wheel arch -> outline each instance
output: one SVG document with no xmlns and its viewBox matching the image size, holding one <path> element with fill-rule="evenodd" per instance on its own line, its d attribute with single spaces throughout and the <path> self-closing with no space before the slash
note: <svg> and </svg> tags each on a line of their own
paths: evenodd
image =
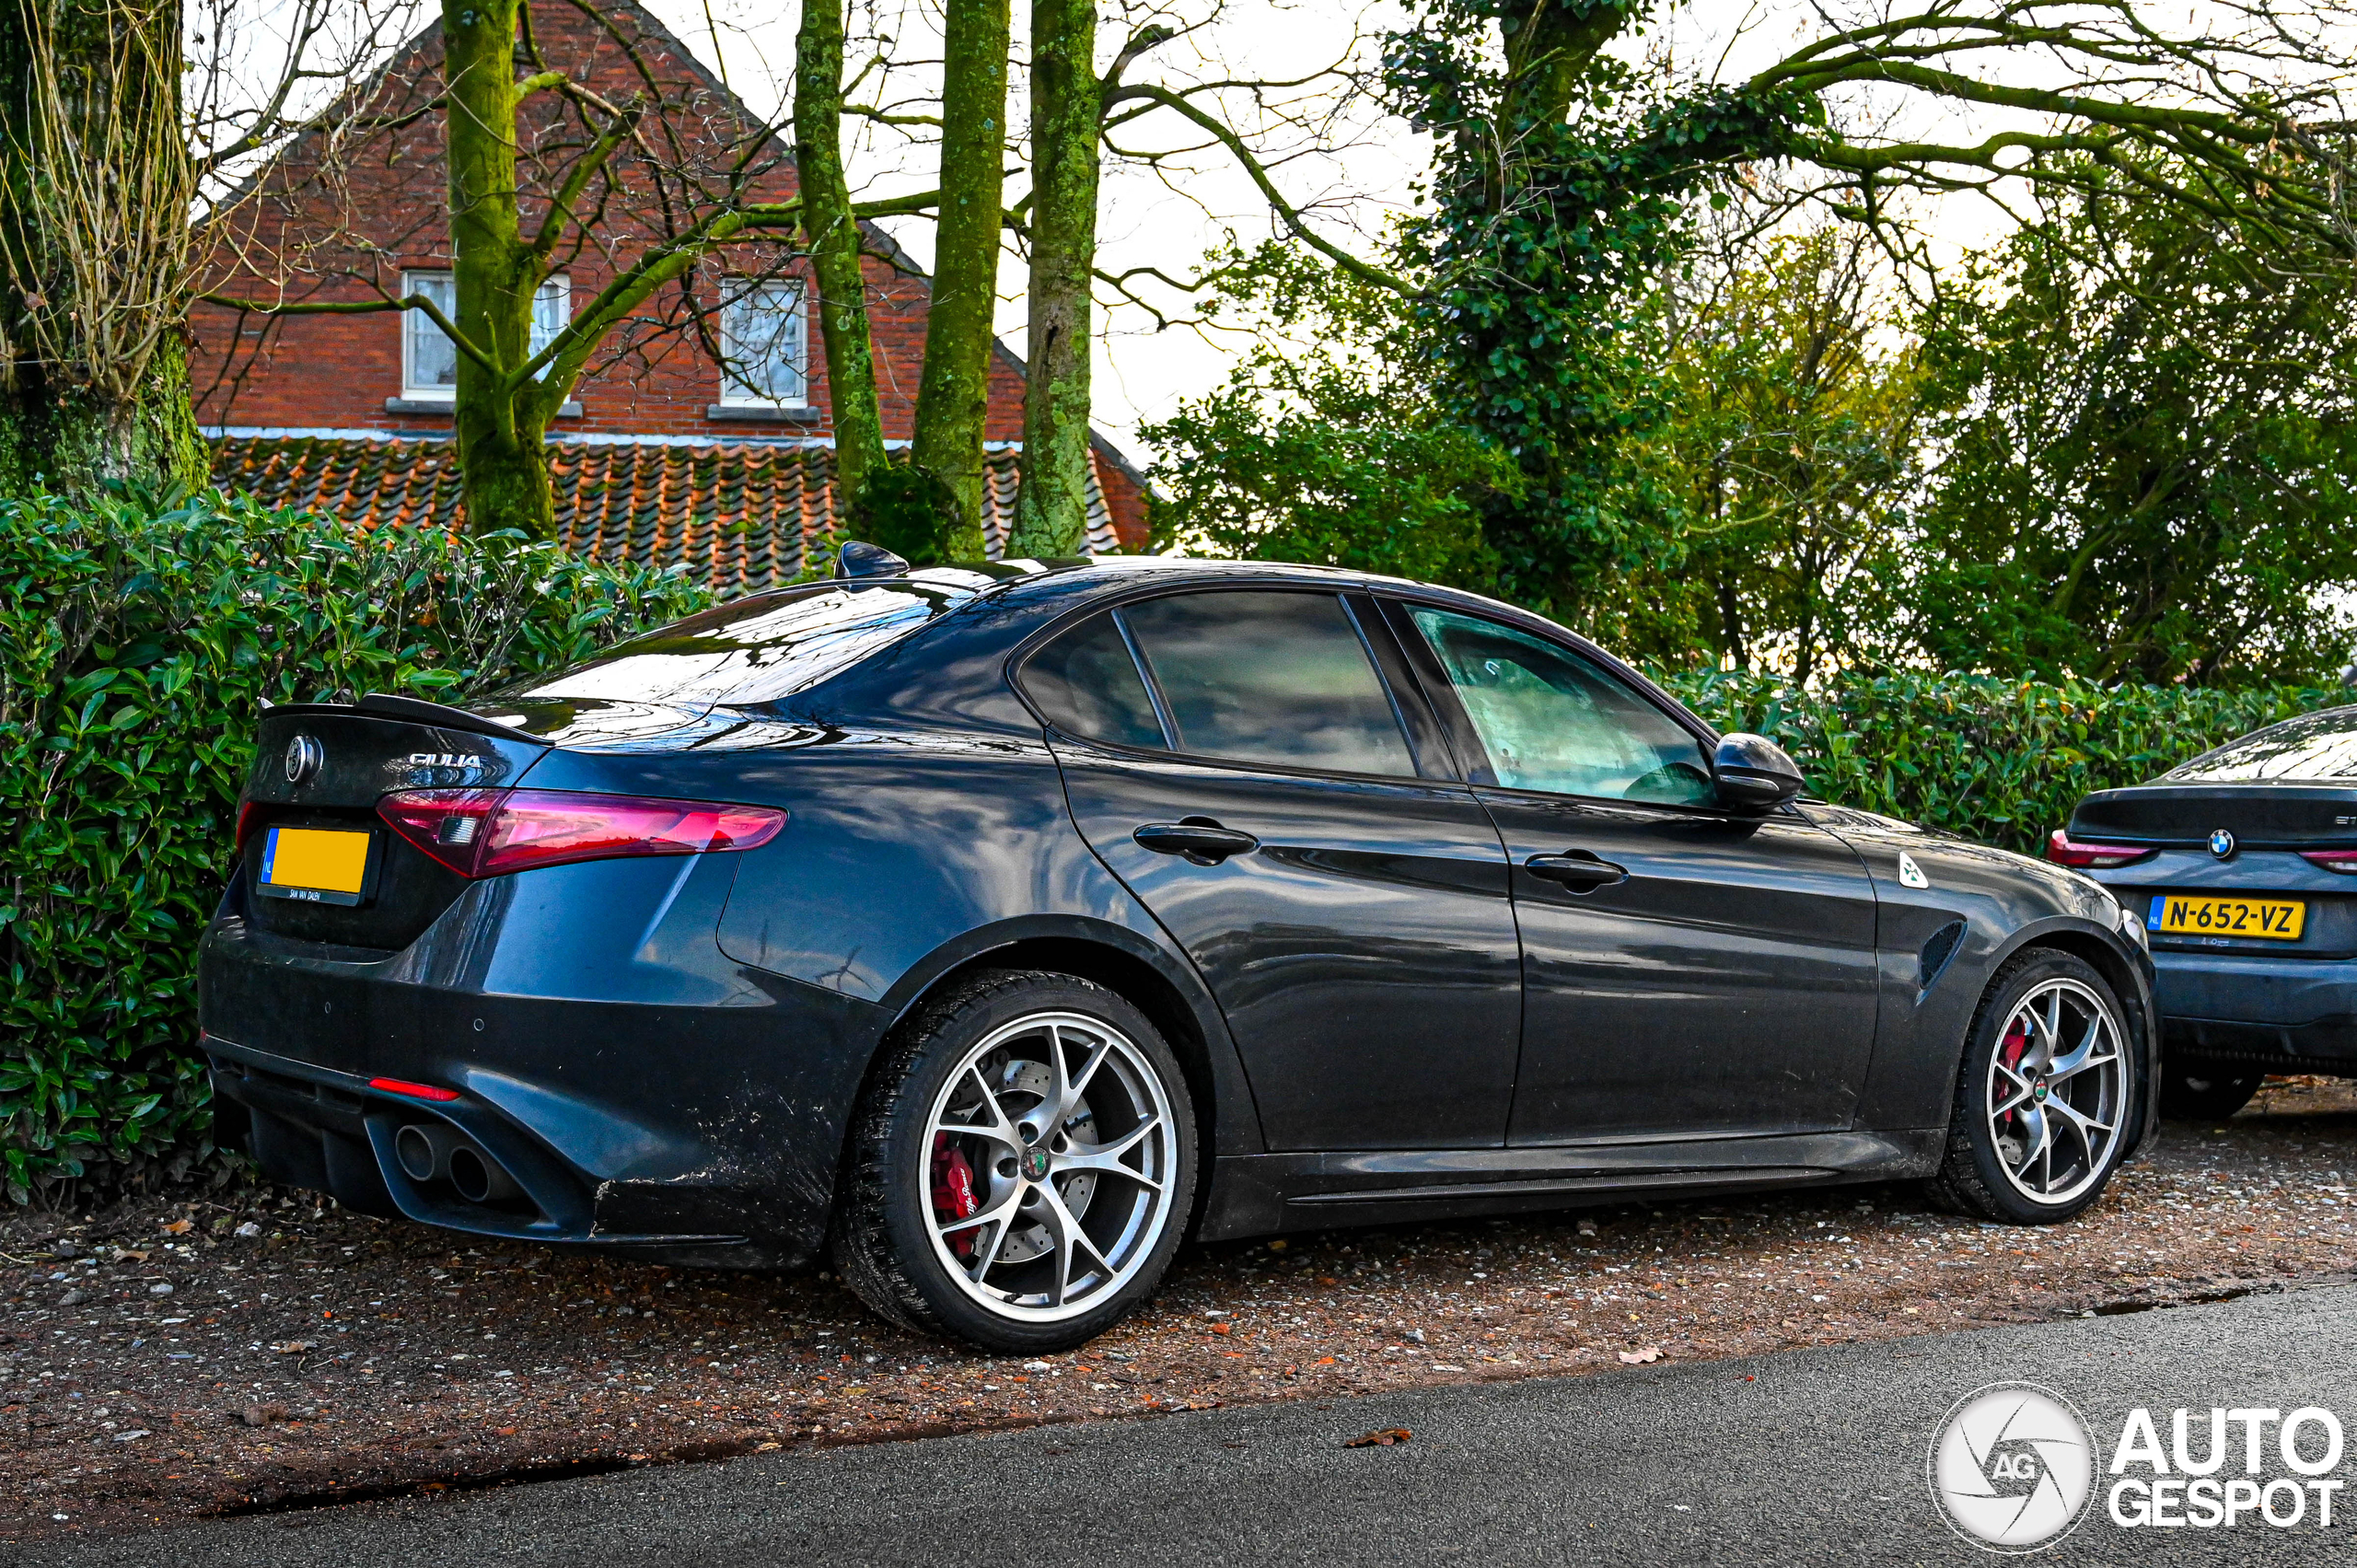
<svg viewBox="0 0 2357 1568">
<path fill-rule="evenodd" d="M 2063 920 L 2027 928 L 1998 952 L 1982 982 L 1983 996 L 2000 970 L 2015 957 L 2037 948 L 2057 951 L 2084 961 L 2106 981 L 2123 1007 L 2141 1069 L 2135 1113 L 2139 1121 L 2127 1139 L 2122 1162 L 2138 1157 L 2158 1125 L 2160 1035 L 2152 988 L 2140 967 L 2121 949 L 2118 939 L 2097 929 Z"/>
<path fill-rule="evenodd" d="M 1028 969 L 1068 974 L 1102 985 L 1139 1008 L 1163 1035 L 1180 1062 L 1195 1108 L 1200 1148 L 1206 1174 L 1216 1155 L 1260 1152 L 1265 1147 L 1249 1087 L 1222 1013 L 1190 964 L 1129 928 L 1094 920 L 1033 918 L 982 928 L 938 949 L 895 985 L 885 1001 L 891 1018 L 870 1060 L 870 1074 L 900 1028 L 935 994 L 982 970 Z"/>
</svg>

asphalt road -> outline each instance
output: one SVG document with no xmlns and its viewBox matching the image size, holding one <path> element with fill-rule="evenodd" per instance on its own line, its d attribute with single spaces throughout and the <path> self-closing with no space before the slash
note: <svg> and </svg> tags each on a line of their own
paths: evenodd
<svg viewBox="0 0 2357 1568">
<path fill-rule="evenodd" d="M 2197 1453 L 2205 1444 L 2209 1408 L 2325 1406 L 2349 1424 L 2348 1455 L 2337 1475 L 2357 1478 L 2357 1287 L 2323 1287 L 2209 1306 L 1580 1377 L 1436 1389 L 1314 1405 L 1264 1407 L 659 1469 L 460 1496 L 238 1520 L 141 1537 L 43 1547 L 13 1559 L 26 1563 L 214 1565 L 620 1565 L 907 1563 L 931 1568 L 1030 1568 L 1036 1564 L 1317 1562 L 1355 1568 L 1394 1563 L 1799 1563 L 1990 1562 L 1945 1527 L 1926 1489 L 1926 1450 L 1935 1425 L 1958 1398 L 1992 1381 L 2032 1380 L 2061 1392 L 2087 1420 L 2103 1467 L 2132 1406 L 2154 1409 L 2164 1446 L 2176 1406 L 2194 1410 Z M 2127 1528 L 2110 1521 L 2102 1473 L 2087 1516 L 2049 1560 L 2073 1562 L 2304 1562 L 2346 1559 L 2357 1527 L 2357 1496 L 2336 1507 L 2331 1527 L 2272 1528 L 2247 1515 L 2235 1528 Z M 1345 1448 L 1353 1434 L 1406 1426 L 1413 1439 L 1395 1447 Z M 2269 1441 L 2259 1480 L 2289 1478 Z M 2237 1435 L 2223 1479 L 2243 1464 Z"/>
</svg>

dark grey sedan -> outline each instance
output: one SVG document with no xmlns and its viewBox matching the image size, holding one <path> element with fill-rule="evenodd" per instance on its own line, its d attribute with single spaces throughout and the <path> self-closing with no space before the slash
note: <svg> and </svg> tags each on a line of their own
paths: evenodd
<svg viewBox="0 0 2357 1568">
<path fill-rule="evenodd" d="M 2270 1072 L 2357 1075 L 2357 706 L 2343 706 L 2274 725 L 2197 757 L 2143 785 L 2091 794 L 2049 842 L 2049 859 L 2085 871 L 2106 884 L 2147 929 L 2157 973 L 2157 1001 L 2165 1018 L 2164 1112 L 2214 1120 L 2241 1109 Z"/>
</svg>

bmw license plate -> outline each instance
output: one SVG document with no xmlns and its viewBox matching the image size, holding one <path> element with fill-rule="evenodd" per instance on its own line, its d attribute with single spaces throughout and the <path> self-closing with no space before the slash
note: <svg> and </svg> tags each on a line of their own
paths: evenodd
<svg viewBox="0 0 2357 1568">
<path fill-rule="evenodd" d="M 2154 898 L 2147 922 L 2149 930 L 2156 935 L 2297 941 L 2305 931 L 2305 901 L 2163 895 Z"/>
<path fill-rule="evenodd" d="M 376 836 L 372 831 L 284 827 L 272 827 L 264 845 L 257 888 L 262 894 L 299 900 L 345 905 L 357 905 L 366 894 L 374 867 L 372 852 Z"/>
</svg>

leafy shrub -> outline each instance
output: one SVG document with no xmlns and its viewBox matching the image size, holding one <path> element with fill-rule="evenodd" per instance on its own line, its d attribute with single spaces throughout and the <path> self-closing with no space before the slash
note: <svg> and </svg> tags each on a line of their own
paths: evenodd
<svg viewBox="0 0 2357 1568">
<path fill-rule="evenodd" d="M 1792 753 L 1823 798 L 1941 828 L 1989 843 L 2034 854 L 2086 792 L 2142 783 L 2195 754 L 2267 724 L 2349 699 L 2344 692 L 2305 688 L 2212 689 L 2174 686 L 2103 687 L 2075 679 L 2053 683 L 1955 675 L 1905 674 L 1833 679 L 1816 690 L 1798 690 L 1777 677 L 1712 671 L 1665 678 L 1666 687 L 1715 726 L 1766 734 Z"/>
<path fill-rule="evenodd" d="M 14 1201 L 77 1177 L 104 1183 L 184 1172 L 210 1151 L 209 1088 L 194 1044 L 193 945 L 221 893 L 233 832 L 232 816 L 262 705 L 377 691 L 434 697 L 576 660 L 614 637 L 702 609 L 710 596 L 677 575 L 602 568 L 516 536 L 467 540 L 424 528 L 387 528 L 358 537 L 333 520 L 209 496 L 162 509 L 118 500 L 78 509 L 51 496 L 0 501 L 0 1179 Z"/>
</svg>

